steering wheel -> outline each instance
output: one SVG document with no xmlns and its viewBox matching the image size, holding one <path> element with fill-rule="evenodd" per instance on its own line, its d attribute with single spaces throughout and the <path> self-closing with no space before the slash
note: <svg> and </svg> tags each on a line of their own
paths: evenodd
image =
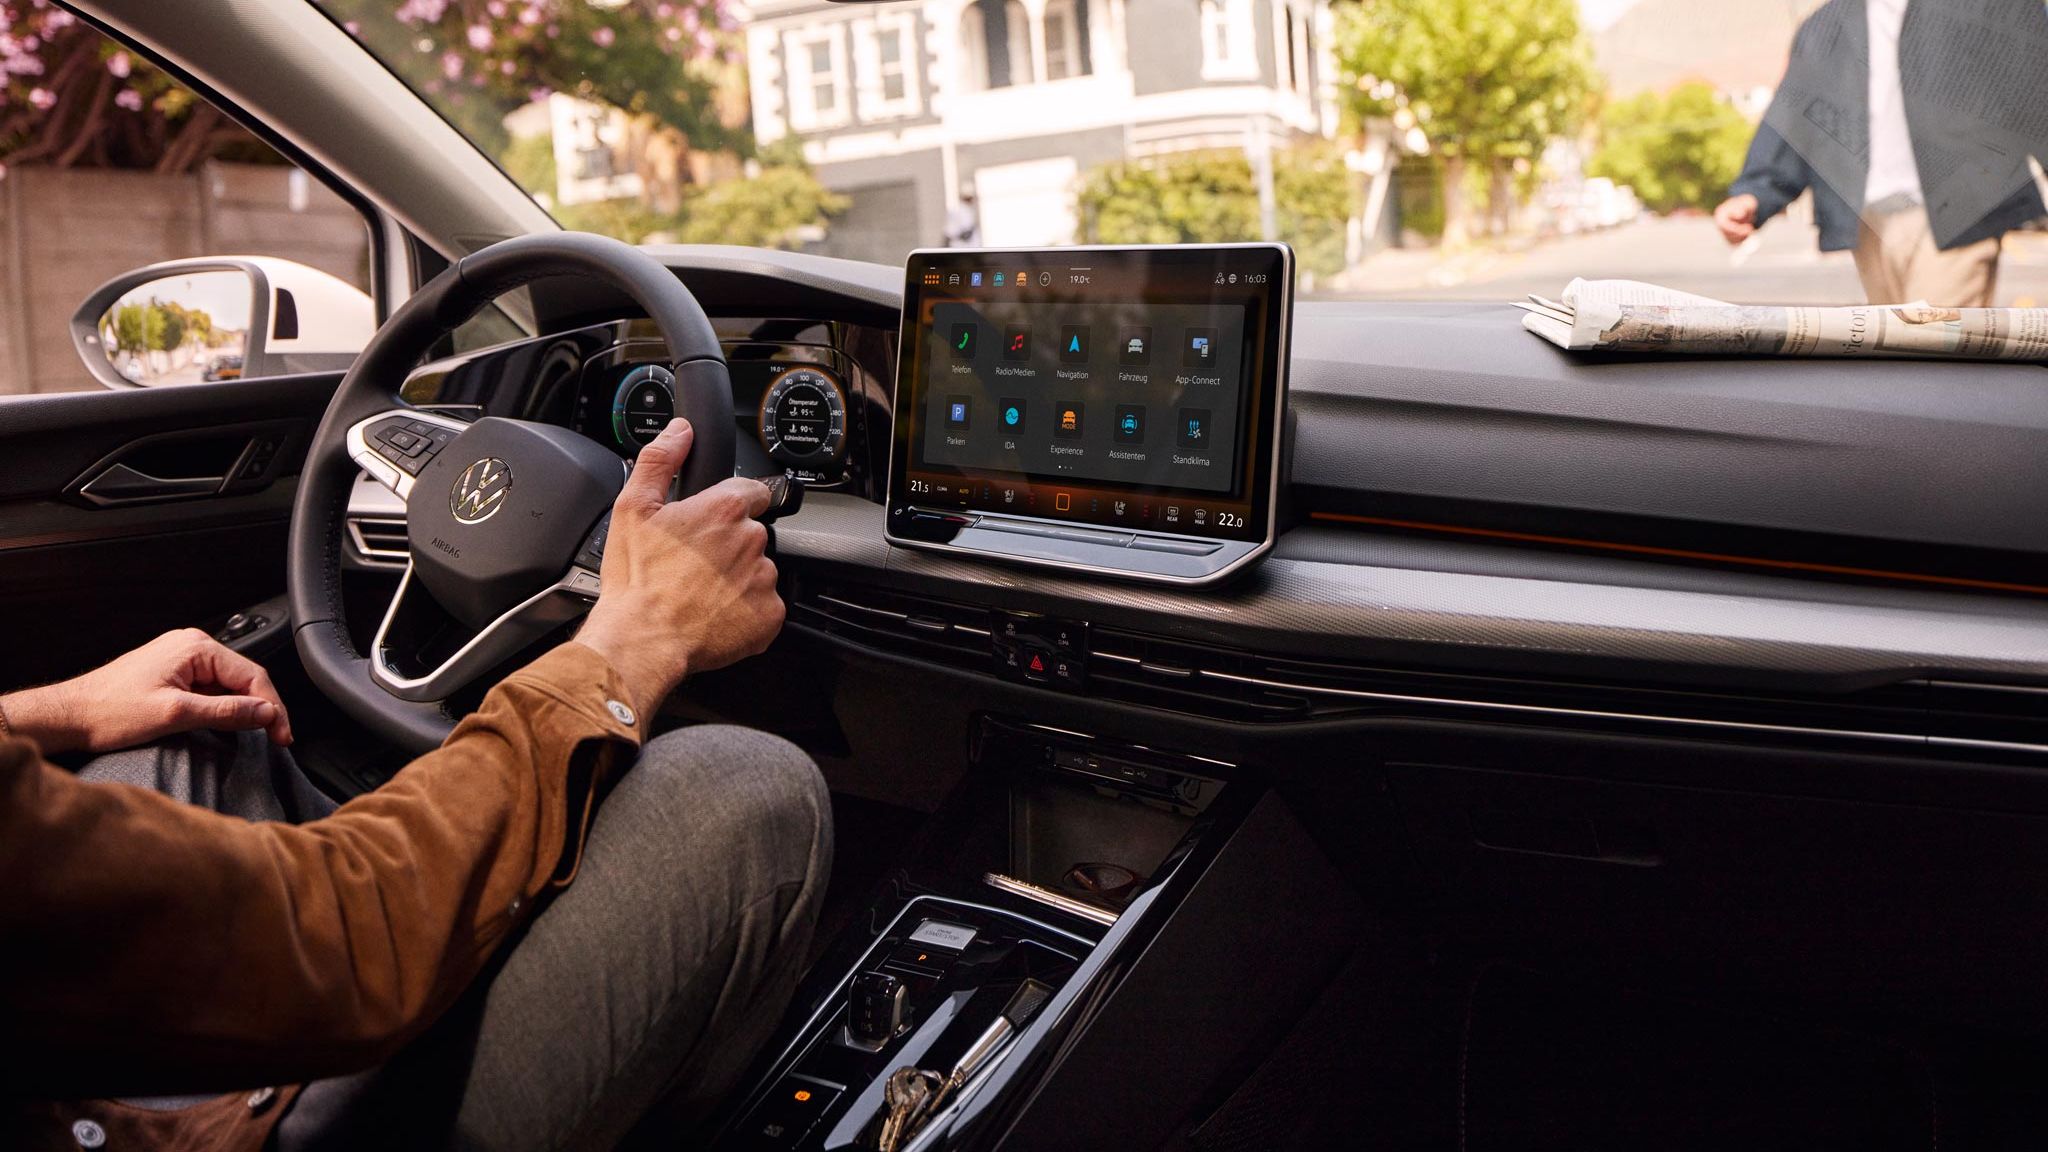
<svg viewBox="0 0 2048 1152">
<path fill-rule="evenodd" d="M 623 242 L 584 233 L 545 233 L 508 239 L 463 258 L 419 290 L 378 330 L 342 381 L 311 442 L 295 498 L 287 555 L 287 588 L 297 649 L 312 681 L 353 718 L 413 752 L 437 746 L 457 723 L 449 700 L 555 629 L 581 616 L 595 600 L 610 509 L 628 470 L 618 454 L 565 427 L 489 416 L 471 422 L 407 405 L 398 394 L 408 373 L 441 337 L 499 296 L 541 277 L 581 275 L 622 290 L 646 312 L 665 339 L 672 362 L 676 411 L 694 426 L 694 443 L 679 480 L 679 496 L 689 495 L 733 475 L 735 428 L 728 370 L 715 333 L 699 303 L 668 268 Z M 358 653 L 345 624 L 340 574 L 346 501 L 360 469 L 406 501 L 410 559 L 367 653 Z"/>
</svg>

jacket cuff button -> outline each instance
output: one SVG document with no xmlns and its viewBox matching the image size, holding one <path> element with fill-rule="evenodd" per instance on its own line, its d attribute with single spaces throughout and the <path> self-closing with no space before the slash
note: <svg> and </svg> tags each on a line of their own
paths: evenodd
<svg viewBox="0 0 2048 1152">
<path fill-rule="evenodd" d="M 275 1098 L 277 1094 L 275 1087 L 262 1087 L 250 1093 L 246 1100 L 247 1107 L 253 1113 L 259 1113 L 269 1106 Z"/>
<path fill-rule="evenodd" d="M 102 1148 L 106 1141 L 106 1135 L 102 1126 L 90 1119 L 80 1119 L 71 1124 L 71 1135 L 81 1149 L 92 1150 Z"/>
<path fill-rule="evenodd" d="M 614 718 L 620 723 L 630 727 L 636 723 L 636 716 L 634 710 L 628 705 L 616 699 L 606 700 L 606 707 Z"/>
</svg>

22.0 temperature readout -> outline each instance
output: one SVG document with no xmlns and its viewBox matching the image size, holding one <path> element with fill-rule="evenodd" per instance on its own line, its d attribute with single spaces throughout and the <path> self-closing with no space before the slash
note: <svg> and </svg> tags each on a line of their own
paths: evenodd
<svg viewBox="0 0 2048 1152">
<path fill-rule="evenodd" d="M 814 466 L 839 459 L 844 440 L 846 420 L 844 395 L 836 381 L 819 369 L 803 368 L 784 372 L 766 392 L 761 405 L 759 427 L 762 442 L 776 462 L 796 466 Z"/>
</svg>

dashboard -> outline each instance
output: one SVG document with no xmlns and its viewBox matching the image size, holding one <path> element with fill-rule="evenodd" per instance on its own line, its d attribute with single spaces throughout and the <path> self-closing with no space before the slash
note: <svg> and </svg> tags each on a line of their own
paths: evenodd
<svg viewBox="0 0 2048 1152">
<path fill-rule="evenodd" d="M 1181 642 L 1310 661 L 1683 685 L 1775 685 L 1775 690 L 1829 693 L 1932 678 L 2048 684 L 2048 523 L 2036 511 L 2048 481 L 2048 397 L 2039 366 L 1789 363 L 1575 359 L 1526 337 L 1505 306 L 1305 302 L 1295 309 L 1277 542 L 1264 562 L 1225 588 L 1153 589 L 890 546 L 885 508 L 904 269 L 752 249 L 652 248 L 706 305 L 732 362 L 742 469 L 792 468 L 816 477 L 818 492 L 776 528 L 778 559 L 803 587 L 851 604 L 861 587 L 1034 612 Z M 403 390 L 412 404 L 574 425 L 627 457 L 635 450 L 633 415 L 657 415 L 662 399 L 626 387 L 660 345 L 625 297 L 568 280 L 531 286 L 546 336 L 448 357 L 417 369 Z M 1199 660 L 1137 646 L 1128 654 L 1133 672 L 1207 684 Z M 901 603 L 866 617 L 931 622 L 931 613 Z M 1246 667 L 1240 679 L 1297 679 Z"/>
<path fill-rule="evenodd" d="M 887 399 L 877 382 L 893 358 L 895 334 L 882 329 L 798 319 L 722 318 L 715 321 L 732 380 L 740 472 L 751 476 L 783 471 L 799 478 L 811 489 L 877 496 L 889 426 Z M 554 335 L 436 360 L 413 372 L 401 394 L 412 404 L 462 415 L 498 415 L 565 425 L 631 459 L 675 414 L 673 378 L 665 363 L 666 347 L 646 321 L 624 320 L 588 325 Z M 880 445 L 871 442 L 870 429 L 879 429 Z"/>
</svg>

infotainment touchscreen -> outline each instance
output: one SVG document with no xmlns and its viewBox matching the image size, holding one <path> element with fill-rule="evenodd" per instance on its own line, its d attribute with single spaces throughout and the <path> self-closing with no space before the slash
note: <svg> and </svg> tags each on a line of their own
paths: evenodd
<svg viewBox="0 0 2048 1152">
<path fill-rule="evenodd" d="M 1026 561 L 1189 583 L 1219 578 L 1263 552 L 1273 536 L 1293 268 L 1285 245 L 1249 245 L 918 251 L 908 261 L 889 494 L 889 536 L 898 543 L 956 548 Z"/>
</svg>

